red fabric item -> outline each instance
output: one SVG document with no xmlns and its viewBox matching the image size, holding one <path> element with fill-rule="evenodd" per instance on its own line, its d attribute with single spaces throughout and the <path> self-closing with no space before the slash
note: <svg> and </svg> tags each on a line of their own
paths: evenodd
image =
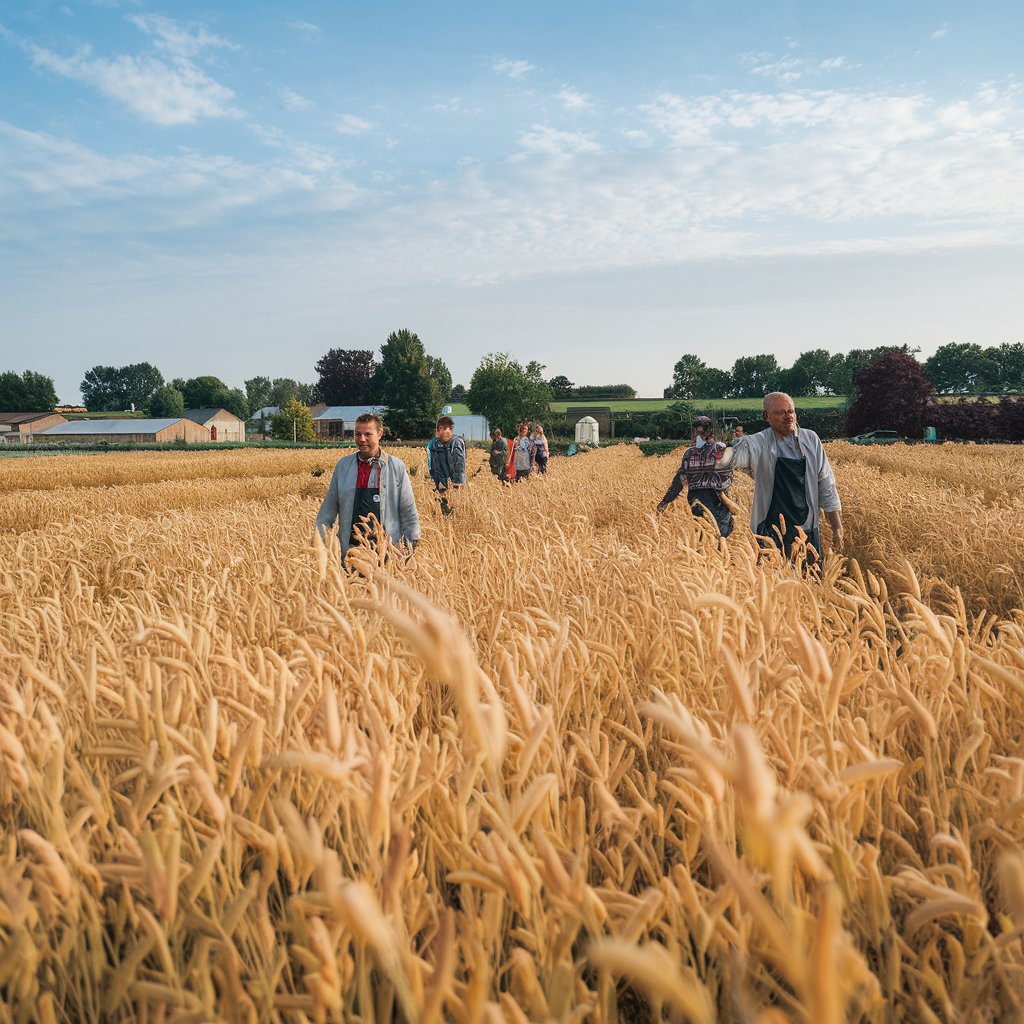
<svg viewBox="0 0 1024 1024">
<path fill-rule="evenodd" d="M 357 458 L 357 488 L 362 489 L 368 487 L 370 475 L 374 460 Z"/>
</svg>

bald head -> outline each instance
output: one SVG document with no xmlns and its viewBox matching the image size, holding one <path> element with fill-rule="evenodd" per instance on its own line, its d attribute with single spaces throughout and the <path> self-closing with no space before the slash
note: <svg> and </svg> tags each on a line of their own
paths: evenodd
<svg viewBox="0 0 1024 1024">
<path fill-rule="evenodd" d="M 783 437 L 795 434 L 797 427 L 796 413 L 792 399 L 788 394 L 781 392 L 772 392 L 765 396 L 763 402 L 764 418 L 778 437 Z"/>
<path fill-rule="evenodd" d="M 784 392 L 776 391 L 765 395 L 763 401 L 763 411 L 769 413 L 771 406 L 780 402 L 784 402 L 792 405 L 793 403 L 791 396 Z"/>
</svg>

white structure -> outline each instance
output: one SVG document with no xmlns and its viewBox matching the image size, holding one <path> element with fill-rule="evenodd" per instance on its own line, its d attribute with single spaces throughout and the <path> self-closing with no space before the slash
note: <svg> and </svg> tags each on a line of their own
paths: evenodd
<svg viewBox="0 0 1024 1024">
<path fill-rule="evenodd" d="M 455 415 L 451 417 L 454 422 L 453 434 L 461 437 L 468 441 L 488 441 L 490 437 L 490 429 L 489 422 L 486 417 L 479 415 Z"/>
<path fill-rule="evenodd" d="M 577 444 L 582 443 L 596 446 L 599 442 L 599 425 L 596 419 L 589 416 L 585 416 L 578 421 L 575 426 L 575 440 Z"/>
</svg>

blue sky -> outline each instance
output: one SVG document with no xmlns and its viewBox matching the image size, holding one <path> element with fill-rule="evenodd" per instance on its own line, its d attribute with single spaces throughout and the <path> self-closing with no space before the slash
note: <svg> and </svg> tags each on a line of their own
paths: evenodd
<svg viewBox="0 0 1024 1024">
<path fill-rule="evenodd" d="M 54 376 L 62 400 L 77 400 L 81 376 L 90 365 L 151 361 L 169 378 L 214 373 L 236 387 L 255 374 L 312 380 L 314 362 L 329 347 L 378 348 L 391 330 L 408 326 L 466 384 L 484 352 L 509 351 L 580 383 L 629 382 L 644 395 L 659 395 L 684 351 L 726 368 L 740 355 L 771 351 L 785 364 L 803 350 L 911 342 L 927 354 L 949 340 L 991 344 L 1024 339 L 1024 85 L 1018 76 L 1024 9 L 1019 3 L 562 3 L 330 4 L 85 2 L 0 2 L 0 247 L 1 369 L 37 369 Z"/>
</svg>

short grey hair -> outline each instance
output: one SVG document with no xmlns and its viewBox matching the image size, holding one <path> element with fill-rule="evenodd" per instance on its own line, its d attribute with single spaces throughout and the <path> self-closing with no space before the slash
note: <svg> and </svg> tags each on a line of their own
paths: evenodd
<svg viewBox="0 0 1024 1024">
<path fill-rule="evenodd" d="M 770 405 L 781 399 L 787 400 L 792 404 L 793 400 L 789 394 L 779 391 L 774 391 L 765 395 L 763 401 L 763 411 L 767 412 Z"/>
</svg>

